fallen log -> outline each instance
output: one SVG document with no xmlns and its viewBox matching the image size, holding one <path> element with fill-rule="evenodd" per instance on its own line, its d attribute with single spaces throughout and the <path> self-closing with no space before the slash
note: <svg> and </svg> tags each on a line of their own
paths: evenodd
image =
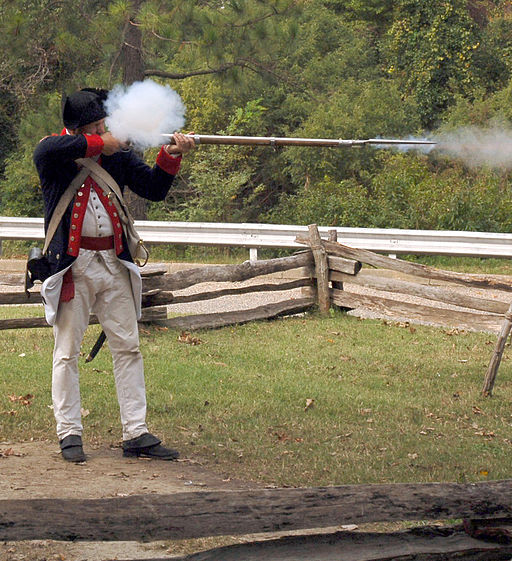
<svg viewBox="0 0 512 561">
<path fill-rule="evenodd" d="M 345 290 L 341 291 L 332 289 L 332 300 L 335 305 L 348 309 L 363 308 L 373 310 L 385 315 L 397 317 L 404 321 L 413 320 L 468 330 L 497 332 L 500 328 L 503 317 L 496 314 L 487 314 L 453 310 L 403 302 L 382 297 L 352 293 Z"/>
<path fill-rule="evenodd" d="M 333 487 L 243 490 L 239 491 L 184 492 L 170 495 L 145 495 L 99 499 L 33 499 L 0 501 L 0 540 L 30 540 L 39 539 L 103 541 L 185 539 L 223 535 L 234 535 L 328 527 L 335 525 L 391 521 L 510 517 L 512 513 L 512 480 L 464 484 L 446 483 L 362 485 L 349 485 Z"/>
<path fill-rule="evenodd" d="M 174 291 L 184 289 L 190 286 L 206 282 L 239 282 L 263 275 L 304 267 L 312 268 L 314 261 L 311 251 L 307 251 L 288 257 L 268 260 L 254 261 L 247 261 L 238 265 L 217 265 L 198 267 L 146 279 L 144 284 L 145 290 L 157 289 Z"/>
<path fill-rule="evenodd" d="M 508 292 L 512 292 L 512 281 L 505 281 L 492 276 L 460 273 L 438 269 L 425 265 L 405 261 L 398 259 L 394 259 L 366 250 L 353 248 L 337 243 L 323 240 L 322 242 L 328 253 L 350 259 L 362 262 L 378 268 L 384 268 L 415 276 L 437 280 L 441 280 L 469 286 L 491 288 L 497 290 L 503 290 Z M 296 242 L 307 245 L 309 239 L 298 235 Z"/>
<path fill-rule="evenodd" d="M 238 561 L 243 560 L 260 561 L 319 561 L 334 560 L 369 561 L 509 561 L 512 553 L 512 544 L 501 544 L 474 539 L 458 528 L 442 527 L 422 527 L 400 532 L 386 533 L 378 533 L 343 531 L 297 536 L 286 536 L 270 540 L 256 541 L 221 547 L 173 559 L 179 561 Z M 164 561 L 164 559 L 148 559 L 144 561 Z"/>
<path fill-rule="evenodd" d="M 299 298 L 301 299 L 290 300 L 269 304 L 247 310 L 180 316 L 163 320 L 157 320 L 152 323 L 157 326 L 188 330 L 207 329 L 217 328 L 229 325 L 241 324 L 253 321 L 269 319 L 285 315 L 293 315 L 307 311 L 313 307 L 315 302 L 315 298 Z"/>
<path fill-rule="evenodd" d="M 494 300 L 471 296 L 460 292 L 455 289 L 443 286 L 435 286 L 411 282 L 393 278 L 380 277 L 375 274 L 375 271 L 361 271 L 357 276 L 351 276 L 341 273 L 335 272 L 331 272 L 330 279 L 334 281 L 340 281 L 377 290 L 393 293 L 406 294 L 426 299 L 445 303 L 461 307 L 503 315 L 509 309 L 509 303 L 504 301 Z"/>
</svg>

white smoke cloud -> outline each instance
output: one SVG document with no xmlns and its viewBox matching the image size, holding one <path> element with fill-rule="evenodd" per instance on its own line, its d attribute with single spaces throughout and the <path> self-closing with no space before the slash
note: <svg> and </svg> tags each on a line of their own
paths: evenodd
<svg viewBox="0 0 512 561">
<path fill-rule="evenodd" d="M 512 131 L 502 127 L 495 127 L 484 129 L 469 127 L 452 132 L 439 134 L 436 139 L 438 143 L 436 147 L 438 152 L 452 158 L 462 160 L 469 168 L 485 167 L 499 169 L 512 169 Z"/>
<path fill-rule="evenodd" d="M 107 113 L 106 124 L 110 132 L 119 140 L 132 143 L 136 148 L 143 149 L 161 145 L 163 142 L 162 133 L 174 133 L 185 125 L 185 107 L 179 95 L 168 86 L 161 85 L 151 80 L 146 80 L 142 82 L 136 82 L 127 87 L 122 85 L 115 86 L 109 94 L 105 104 L 105 108 Z"/>
</svg>

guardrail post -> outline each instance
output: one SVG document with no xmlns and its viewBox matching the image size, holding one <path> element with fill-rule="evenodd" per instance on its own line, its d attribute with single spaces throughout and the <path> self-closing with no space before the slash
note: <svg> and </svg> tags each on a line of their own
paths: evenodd
<svg viewBox="0 0 512 561">
<path fill-rule="evenodd" d="M 253 261 L 257 261 L 258 259 L 258 249 L 256 248 L 250 248 L 249 250 L 250 256 L 249 258 L 251 262 Z"/>
</svg>

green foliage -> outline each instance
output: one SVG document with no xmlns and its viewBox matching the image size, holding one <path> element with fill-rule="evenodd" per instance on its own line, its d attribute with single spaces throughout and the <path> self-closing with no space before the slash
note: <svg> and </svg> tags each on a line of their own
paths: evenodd
<svg viewBox="0 0 512 561">
<path fill-rule="evenodd" d="M 431 127 L 438 122 L 439 112 L 448 107 L 456 93 L 468 94 L 475 86 L 475 78 L 472 70 L 473 64 L 473 53 L 479 46 L 479 34 L 476 25 L 468 13 L 467 4 L 464 0 L 458 0 L 454 2 L 440 2 L 436 0 L 426 0 L 420 3 L 413 0 L 401 0 L 396 7 L 396 17 L 389 31 L 388 55 L 389 59 L 388 74 L 397 75 L 405 91 L 414 95 L 418 103 L 422 124 L 426 127 Z"/>
<path fill-rule="evenodd" d="M 111 86 L 123 77 L 127 30 L 140 31 L 141 73 L 171 85 L 181 94 L 187 108 L 187 130 L 207 134 L 344 138 L 399 137 L 422 134 L 425 127 L 451 130 L 468 125 L 484 127 L 494 124 L 506 129 L 512 120 L 511 40 L 512 18 L 507 2 L 486 0 L 471 2 L 356 0 L 240 0 L 227 2 L 186 0 L 164 3 L 154 0 L 81 1 L 16 0 L 0 5 L 3 32 L 0 43 L 4 56 L 0 65 L 0 172 L 0 213 L 41 215 L 41 203 L 31 157 L 36 140 L 60 129 L 60 101 L 62 93 L 84 86 Z M 208 221 L 294 222 L 332 225 L 510 230 L 510 178 L 508 172 L 474 171 L 436 157 L 369 148 L 292 148 L 273 150 L 267 147 L 201 147 L 187 158 L 166 202 L 149 205 L 148 218 Z M 148 161 L 154 159 L 155 149 L 147 154 Z"/>
<path fill-rule="evenodd" d="M 50 94 L 43 97 L 37 109 L 26 114 L 21 121 L 18 128 L 18 149 L 10 154 L 5 163 L 4 179 L 0 181 L 0 214 L 8 216 L 43 216 L 43 205 L 37 173 L 33 164 L 32 157 L 36 143 L 43 137 L 56 132 L 60 132 L 61 125 L 59 117 L 60 101 L 60 94 Z"/>
<path fill-rule="evenodd" d="M 499 231 L 509 231 L 512 227 L 512 195 L 508 188 L 510 177 L 485 170 L 470 174 L 461 167 L 450 163 L 440 163 L 440 172 L 434 173 L 430 162 L 424 157 L 407 154 L 385 155 L 386 165 L 372 180 L 372 195 L 377 211 L 374 217 L 374 225 L 378 227 L 387 227 L 444 230 Z"/>
<path fill-rule="evenodd" d="M 264 189 L 254 171 L 257 165 L 257 150 L 252 148 L 242 149 L 227 146 L 204 148 L 196 155 L 188 170 L 189 181 L 194 185 L 194 195 L 187 198 L 171 216 L 176 219 L 197 221 L 240 222 L 249 221 L 253 205 Z M 248 102 L 245 107 L 236 109 L 230 120 L 228 127 L 222 134 L 239 134 L 254 135 L 259 128 L 265 108 L 259 99 Z"/>
</svg>

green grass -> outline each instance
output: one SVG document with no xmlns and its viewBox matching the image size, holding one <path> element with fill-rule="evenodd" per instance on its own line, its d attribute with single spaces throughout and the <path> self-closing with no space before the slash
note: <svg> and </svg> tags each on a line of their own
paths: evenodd
<svg viewBox="0 0 512 561">
<path fill-rule="evenodd" d="M 512 470 L 512 380 L 507 346 L 492 399 L 479 395 L 496 336 L 424 327 L 407 327 L 335 313 L 327 319 L 314 315 L 193 333 L 202 343 L 190 345 L 178 342 L 179 332 L 152 328 L 141 331 L 141 346 L 145 359 L 149 428 L 184 454 L 229 477 L 240 477 L 278 485 L 331 485 L 349 483 L 428 481 L 469 481 L 509 478 Z M 52 330 L 0 331 L 0 440 L 55 438 L 50 393 Z M 109 351 L 105 347 L 90 365 L 81 361 L 82 407 L 90 412 L 84 419 L 84 440 L 108 444 L 119 441 L 121 433 Z M 39 307 L 2 307 L 3 318 L 42 313 Z M 100 327 L 89 327 L 83 345 L 84 354 L 91 349 Z M 8 398 L 33 394 L 30 405 Z"/>
</svg>

